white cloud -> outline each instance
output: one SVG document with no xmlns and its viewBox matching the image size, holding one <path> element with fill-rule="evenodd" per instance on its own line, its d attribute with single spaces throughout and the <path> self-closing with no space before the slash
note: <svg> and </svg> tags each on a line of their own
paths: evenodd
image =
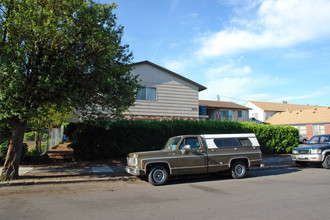
<svg viewBox="0 0 330 220">
<path fill-rule="evenodd" d="M 287 101 L 297 101 L 303 100 L 308 102 L 309 103 L 304 103 L 302 104 L 321 105 L 328 105 L 329 103 L 324 104 L 320 103 L 317 103 L 316 99 L 317 101 L 318 99 L 324 97 L 325 100 L 328 97 L 330 88 L 328 85 L 327 87 L 323 87 L 313 91 L 311 87 L 310 91 L 306 91 L 306 90 L 299 92 L 299 94 L 288 95 L 282 96 L 279 98 L 277 98 L 270 101 L 276 102 Z"/>
<path fill-rule="evenodd" d="M 285 79 L 281 79 L 267 75 L 259 75 L 254 73 L 249 66 L 237 66 L 234 61 L 232 63 L 215 67 L 210 68 L 207 72 L 207 81 L 202 84 L 207 87 L 207 90 L 200 92 L 200 99 L 215 100 L 219 94 L 222 101 L 232 101 L 244 105 L 247 100 L 263 100 L 268 99 L 271 97 L 270 93 L 265 93 L 265 88 L 275 87 L 285 83 Z"/>
<path fill-rule="evenodd" d="M 283 55 L 284 58 L 309 58 L 313 57 L 313 53 L 309 52 L 301 51 L 299 51 L 295 49 L 292 50 L 284 54 Z"/>
<path fill-rule="evenodd" d="M 186 66 L 186 65 L 185 61 L 169 60 L 163 60 L 165 68 L 167 68 L 167 69 L 180 74 L 180 73 Z"/>
<path fill-rule="evenodd" d="M 245 76 L 250 74 L 251 70 L 249 66 L 239 67 L 235 67 L 234 64 L 233 64 L 230 63 L 225 65 L 216 67 L 210 69 L 206 72 L 207 76 L 211 78 L 216 77 L 221 77 L 230 76 L 234 77 Z"/>
<path fill-rule="evenodd" d="M 250 16 L 240 15 L 232 19 L 232 24 L 237 26 L 232 26 L 218 32 L 206 34 L 207 35 L 198 39 L 201 43 L 201 48 L 197 51 L 196 55 L 200 57 L 212 57 L 252 50 L 258 50 L 268 48 L 284 47 L 330 35 L 330 12 L 330 0 L 266 0 L 262 2 L 257 10 L 252 10 Z M 251 17 L 256 17 L 256 19 L 251 19 Z M 255 3 L 253 8 L 257 7 Z"/>
</svg>

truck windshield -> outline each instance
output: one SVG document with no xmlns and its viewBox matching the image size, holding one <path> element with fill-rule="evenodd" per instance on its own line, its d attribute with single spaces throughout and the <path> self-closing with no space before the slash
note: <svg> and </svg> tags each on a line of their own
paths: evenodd
<svg viewBox="0 0 330 220">
<path fill-rule="evenodd" d="M 179 142 L 181 138 L 182 137 L 173 137 L 169 139 L 163 148 L 163 150 L 171 150 L 169 151 L 175 150 L 177 145 Z"/>
</svg>

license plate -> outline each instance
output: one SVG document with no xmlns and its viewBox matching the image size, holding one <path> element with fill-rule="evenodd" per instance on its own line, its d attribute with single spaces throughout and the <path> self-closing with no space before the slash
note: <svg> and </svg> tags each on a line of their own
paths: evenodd
<svg viewBox="0 0 330 220">
<path fill-rule="evenodd" d="M 306 159 L 306 157 L 302 155 L 299 155 L 298 158 L 301 159 Z"/>
</svg>

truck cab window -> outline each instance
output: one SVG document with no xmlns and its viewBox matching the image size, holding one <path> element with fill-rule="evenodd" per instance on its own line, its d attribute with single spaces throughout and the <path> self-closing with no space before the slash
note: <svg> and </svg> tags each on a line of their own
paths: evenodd
<svg viewBox="0 0 330 220">
<path fill-rule="evenodd" d="M 194 150 L 200 149 L 200 144 L 198 138 L 194 137 L 190 138 L 186 138 L 183 140 L 182 141 L 180 145 L 180 149 L 183 149 L 185 145 L 190 145 L 191 149 Z"/>
</svg>

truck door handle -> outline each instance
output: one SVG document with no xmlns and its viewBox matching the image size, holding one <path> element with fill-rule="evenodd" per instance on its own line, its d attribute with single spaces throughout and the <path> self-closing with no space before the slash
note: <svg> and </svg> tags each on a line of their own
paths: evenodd
<svg viewBox="0 0 330 220">
<path fill-rule="evenodd" d="M 237 148 L 234 148 L 234 150 L 237 150 Z"/>
</svg>

